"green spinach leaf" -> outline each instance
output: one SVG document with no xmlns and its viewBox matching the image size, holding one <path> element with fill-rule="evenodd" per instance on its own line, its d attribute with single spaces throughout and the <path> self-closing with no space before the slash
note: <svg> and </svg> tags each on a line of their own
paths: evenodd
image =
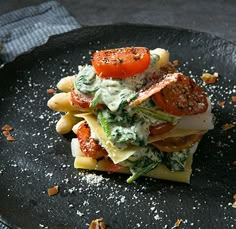
<svg viewBox="0 0 236 229">
<path fill-rule="evenodd" d="M 191 150 L 187 149 L 179 152 L 168 153 L 165 153 L 165 163 L 168 168 L 172 171 L 184 171 L 185 167 L 185 163 L 189 156 Z"/>
</svg>

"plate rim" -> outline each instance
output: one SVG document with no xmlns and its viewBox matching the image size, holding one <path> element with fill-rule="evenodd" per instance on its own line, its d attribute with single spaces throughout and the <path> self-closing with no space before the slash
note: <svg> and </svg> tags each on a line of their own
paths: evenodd
<svg viewBox="0 0 236 229">
<path fill-rule="evenodd" d="M 18 61 L 26 56 L 31 54 L 32 53 L 37 51 L 43 47 L 49 45 L 57 40 L 65 36 L 85 30 L 93 30 L 98 28 L 119 27 L 125 26 L 136 27 L 143 28 L 141 27 L 146 27 L 158 29 L 158 28 L 163 29 L 167 29 L 179 31 L 182 31 L 195 34 L 202 35 L 209 37 L 209 39 L 215 39 L 223 41 L 232 45 L 236 47 L 236 43 L 234 42 L 207 32 L 186 28 L 174 26 L 164 25 L 159 25 L 144 23 L 137 23 L 117 22 L 119 23 L 109 24 L 103 24 L 88 26 L 82 26 L 78 28 L 68 31 L 64 33 L 51 35 L 45 43 L 38 46 L 36 46 L 14 58 L 12 61 L 0 65 L 0 70 L 6 67 L 10 64 Z"/>
</svg>

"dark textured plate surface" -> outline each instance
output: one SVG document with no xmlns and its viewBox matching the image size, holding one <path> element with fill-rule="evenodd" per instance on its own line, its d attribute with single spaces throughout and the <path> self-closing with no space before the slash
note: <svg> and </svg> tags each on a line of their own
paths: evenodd
<svg viewBox="0 0 236 229">
<path fill-rule="evenodd" d="M 0 118 L 0 125 L 9 124 L 15 127 L 11 134 L 16 138 L 16 142 L 7 142 L 2 134 L 0 141 L 0 213 L 2 220 L 13 227 L 32 228 L 88 228 L 88 224 L 92 219 L 103 217 L 109 228 L 172 228 L 177 219 L 184 219 L 180 228 L 234 228 L 236 224 L 236 210 L 231 205 L 236 188 L 236 166 L 231 162 L 236 161 L 236 137 L 235 128 L 225 131 L 221 130 L 224 123 L 232 123 L 236 121 L 235 104 L 231 102 L 231 96 L 236 94 L 236 48 L 234 44 L 207 34 L 180 29 L 139 25 L 116 25 L 84 28 L 62 35 L 51 38 L 47 44 L 36 49 L 32 52 L 20 57 L 0 70 Z M 203 71 L 207 70 L 211 73 L 218 72 L 221 76 L 216 84 L 203 86 L 212 99 L 214 112 L 216 116 L 216 124 L 215 129 L 207 134 L 199 145 L 199 149 L 194 157 L 193 173 L 190 185 L 145 178 L 139 179 L 136 184 L 128 185 L 126 181 L 126 175 L 79 172 L 73 168 L 73 159 L 70 152 L 70 136 L 59 136 L 55 130 L 55 124 L 60 115 L 49 110 L 46 105 L 47 101 L 50 97 L 45 90 L 49 88 L 54 88 L 58 80 L 63 76 L 77 71 L 77 64 L 89 63 L 91 50 L 123 46 L 146 46 L 150 48 L 161 47 L 170 50 L 172 60 L 176 59 L 180 60 L 180 70 L 202 84 L 199 78 Z M 47 189 L 54 185 L 59 185 L 60 191 L 58 195 L 51 197 L 47 196 Z M 217 105 L 217 101 L 225 101 L 224 109 Z"/>
</svg>

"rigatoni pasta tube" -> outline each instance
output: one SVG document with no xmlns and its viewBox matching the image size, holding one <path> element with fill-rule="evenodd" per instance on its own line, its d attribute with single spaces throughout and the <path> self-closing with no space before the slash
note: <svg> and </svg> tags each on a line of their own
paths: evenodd
<svg viewBox="0 0 236 229">
<path fill-rule="evenodd" d="M 90 157 L 77 156 L 75 159 L 74 163 L 74 167 L 76 168 L 87 169 L 94 170 L 96 168 L 97 160 Z"/>
</svg>

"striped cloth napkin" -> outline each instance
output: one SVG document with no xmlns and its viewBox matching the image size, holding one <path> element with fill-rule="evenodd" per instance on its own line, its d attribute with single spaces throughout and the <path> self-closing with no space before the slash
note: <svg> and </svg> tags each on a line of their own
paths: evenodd
<svg viewBox="0 0 236 229">
<path fill-rule="evenodd" d="M 10 228 L 0 222 L 0 229 L 8 229 Z"/>
<path fill-rule="evenodd" d="M 15 59 L 15 57 L 45 43 L 51 35 L 60 34 L 80 27 L 80 25 L 68 12 L 61 4 L 55 1 L 50 1 L 36 6 L 26 7 L 0 16 L 0 58 L 3 63 L 9 62 Z"/>
</svg>

